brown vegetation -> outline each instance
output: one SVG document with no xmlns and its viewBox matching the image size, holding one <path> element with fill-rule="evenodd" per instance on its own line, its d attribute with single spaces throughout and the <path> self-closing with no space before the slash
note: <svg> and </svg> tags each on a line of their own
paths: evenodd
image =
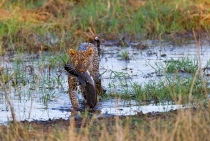
<svg viewBox="0 0 210 141">
<path fill-rule="evenodd" d="M 176 111 L 172 111 L 168 113 L 152 113 L 144 114 L 140 113 L 136 116 L 119 116 L 100 117 L 98 118 L 94 117 L 90 118 L 86 117 L 80 118 L 71 118 L 68 120 L 59 119 L 55 120 L 29 122 L 25 121 L 21 123 L 17 123 L 16 125 L 11 124 L 9 127 L 1 126 L 0 131 L 0 136 L 1 140 L 70 140 L 112 140 L 160 140 L 162 141 L 175 140 L 179 141 L 184 140 L 209 140 L 210 124 L 209 108 L 195 109 L 186 109 Z"/>
</svg>

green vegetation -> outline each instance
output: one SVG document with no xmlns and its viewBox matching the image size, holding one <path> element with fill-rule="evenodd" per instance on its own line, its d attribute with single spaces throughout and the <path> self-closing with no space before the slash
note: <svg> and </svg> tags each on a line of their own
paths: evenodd
<svg viewBox="0 0 210 141">
<path fill-rule="evenodd" d="M 28 100 L 32 99 L 34 95 L 38 92 L 36 96 L 37 100 L 41 102 L 43 102 L 43 104 L 47 106 L 48 102 L 53 99 L 58 97 L 61 95 L 55 95 L 55 92 L 57 88 L 63 88 L 63 84 L 67 83 L 62 79 L 67 76 L 66 75 L 62 75 L 63 65 L 68 60 L 68 56 L 65 54 L 59 54 L 59 55 L 52 52 L 47 54 L 44 53 L 37 58 L 33 58 L 33 57 L 28 59 L 22 56 L 27 54 L 24 54 L 20 54 L 10 60 L 14 63 L 12 63 L 12 66 L 4 67 L 0 71 L 0 92 L 3 92 L 5 95 L 8 91 L 10 96 L 11 95 L 18 95 L 20 100 L 24 98 L 24 99 Z M 12 92 L 11 94 L 11 89 L 16 91 Z M 28 56 L 31 54 L 26 55 Z M 4 98 L 1 99 L 5 100 Z M 5 88 L 7 89 L 2 89 Z"/>
<path fill-rule="evenodd" d="M 124 34 L 137 36 L 142 35 L 146 35 L 152 37 L 157 37 L 158 35 L 182 33 L 191 32 L 193 28 L 197 32 L 209 32 L 209 25 L 208 7 L 210 4 L 208 1 L 196 0 L 198 1 L 184 0 L 177 0 L 173 1 L 167 0 L 158 0 L 160 1 L 152 0 L 147 1 L 125 0 L 118 1 L 112 0 L 108 1 L 96 0 L 92 1 L 92 0 L 65 1 L 51 0 L 48 2 L 44 1 L 26 0 L 24 2 L 8 0 L 10 1 L 3 1 L 1 5 L 2 9 L 1 11 L 0 32 L 3 49 L 1 47 L 0 50 L 26 50 L 31 51 L 39 49 L 48 50 L 62 50 L 67 47 L 74 47 L 82 40 L 88 40 L 89 30 L 90 28 L 101 36 L 108 35 L 103 37 L 109 39 L 120 38 L 120 35 Z"/>
<path fill-rule="evenodd" d="M 10 102 L 11 92 L 21 100 L 23 99 L 30 100 L 36 97 L 47 108 L 48 102 L 60 96 L 55 94 L 57 88 L 63 89 L 64 80 L 62 74 L 63 64 L 69 62 L 68 47 L 76 48 L 82 41 L 92 41 L 93 35 L 98 35 L 101 39 L 105 39 L 109 40 L 121 38 L 128 35 L 133 41 L 140 36 L 144 38 L 158 38 L 161 40 L 162 35 L 170 34 L 173 40 L 174 35 L 187 33 L 193 30 L 197 33 L 204 32 L 208 34 L 210 29 L 210 21 L 209 10 L 210 2 L 207 0 L 198 0 L 194 1 L 190 0 L 126 0 L 58 0 L 2 0 L 0 4 L 0 56 L 8 55 L 9 59 L 1 60 L 7 62 L 12 63 L 11 67 L 0 63 L 0 98 L 9 110 L 14 114 L 14 109 Z M 11 123 L 8 127 L 0 126 L 0 140 L 96 140 L 178 140 L 209 140 L 209 134 L 210 116 L 208 94 L 209 96 L 209 82 L 204 72 L 209 70 L 210 61 L 209 60 L 202 71 L 196 58 L 194 59 L 184 58 L 176 60 L 172 58 L 160 65 L 152 66 L 156 74 L 162 76 L 159 80 L 141 84 L 133 82 L 130 75 L 122 72 L 113 71 L 110 73 L 107 94 L 99 97 L 102 100 L 113 98 L 120 98 L 124 100 L 134 100 L 138 101 L 140 106 L 144 101 L 159 103 L 170 103 L 195 106 L 200 108 L 197 110 L 189 109 L 189 111 L 179 111 L 175 114 L 171 113 L 158 117 L 144 115 L 132 116 L 120 120 L 118 116 L 108 121 L 99 118 L 84 116 L 82 121 L 78 123 L 74 120 L 66 121 L 64 126 L 62 122 L 45 126 L 45 124 L 23 123 L 17 123 L 15 117 L 13 116 L 14 123 Z M 118 54 L 121 59 L 128 60 L 132 57 L 125 49 Z M 27 52 L 30 59 L 28 60 L 23 57 Z M 10 59 L 10 53 L 16 54 Z M 82 114 L 91 114 L 86 111 Z"/>
<path fill-rule="evenodd" d="M 53 93 L 49 94 L 47 90 L 58 85 L 62 87 L 61 81 L 59 77 L 50 78 L 50 74 L 51 68 L 60 67 L 68 61 L 68 57 L 67 48 L 76 46 L 80 41 L 89 40 L 93 34 L 99 33 L 109 39 L 117 37 L 122 34 L 138 35 L 149 34 L 158 35 L 170 33 L 170 34 L 194 30 L 208 32 L 208 15 L 206 15 L 207 9 L 204 5 L 210 5 L 207 1 L 201 1 L 191 2 L 190 0 L 162 1 L 154 1 L 156 0 L 142 1 L 127 0 L 119 1 L 59 1 L 55 0 L 47 1 L 40 1 L 28 0 L 20 5 L 20 1 L 2 1 L 2 15 L 0 23 L 0 31 L 2 43 L 0 47 L 1 56 L 9 51 L 15 50 L 19 57 L 14 59 L 14 63 L 13 70 L 3 69 L 0 76 L 3 84 L 12 83 L 11 87 L 17 87 L 21 85 L 25 86 L 29 85 L 30 89 L 35 89 L 35 87 L 42 87 L 44 95 L 40 97 L 44 102 L 48 101 L 51 97 L 55 97 Z M 157 73 L 165 76 L 164 80 L 141 85 L 129 80 L 127 74 L 119 72 L 112 72 L 110 75 L 110 81 L 109 86 L 112 90 L 119 86 L 122 86 L 121 94 L 111 91 L 114 96 L 119 96 L 125 99 L 135 99 L 140 102 L 143 100 L 154 100 L 158 102 L 163 100 L 176 102 L 182 100 L 185 104 L 195 98 L 205 98 L 207 94 L 207 89 L 204 83 L 202 76 L 198 75 L 198 63 L 197 59 L 191 60 L 188 58 L 184 58 L 177 60 L 172 59 L 164 62 L 163 66 L 158 65 L 153 67 Z M 53 55 L 49 56 L 43 55 L 37 63 L 29 66 L 25 64 L 21 57 L 25 49 L 33 55 L 33 51 L 39 50 L 41 55 L 43 50 L 50 50 Z M 27 68 L 32 71 L 34 67 L 38 68 L 41 74 L 44 68 L 48 68 L 49 72 L 48 76 L 39 79 L 40 86 L 31 85 L 30 82 L 36 82 L 38 75 L 26 71 Z M 129 54 L 125 49 L 119 55 L 122 59 L 127 60 L 130 58 Z M 179 72 L 189 73 L 190 77 L 183 77 L 178 75 Z M 171 73 L 175 73 L 174 77 L 171 77 Z M 202 12 L 201 17 L 196 15 Z M 116 79 L 121 83 L 116 84 Z M 105 36 L 110 34 L 110 38 Z M 210 66 L 207 63 L 206 67 Z"/>
<path fill-rule="evenodd" d="M 128 51 L 124 50 L 119 54 L 119 58 L 120 57 L 124 60 L 129 60 L 129 55 Z"/>
<path fill-rule="evenodd" d="M 132 82 L 131 77 L 127 73 L 111 71 L 109 79 L 109 90 L 110 94 L 105 96 L 105 98 L 115 97 L 119 97 L 123 99 L 128 100 L 135 99 L 140 104 L 144 101 L 154 101 L 155 103 L 164 102 L 170 102 L 186 104 L 194 104 L 199 101 L 204 101 L 208 97 L 209 87 L 206 86 L 206 82 L 210 80 L 203 75 L 200 71 L 204 71 L 198 69 L 198 63 L 196 59 L 191 59 L 187 58 L 182 58 L 177 60 L 171 59 L 163 63 L 165 64 L 156 64 L 156 66 L 150 66 L 155 69 L 157 75 L 163 76 L 159 79 L 154 80 L 146 83 L 138 84 L 138 82 Z M 205 67 L 209 67 L 208 61 Z M 117 89 L 121 89 L 118 92 Z"/>
<path fill-rule="evenodd" d="M 171 60 L 165 61 L 166 71 L 167 72 L 172 73 L 178 71 L 191 73 L 195 73 L 198 68 L 198 62 L 196 58 L 192 60 L 193 59 L 189 59 L 187 56 L 186 58 L 182 58 L 177 60 L 174 60 L 172 57 Z"/>
<path fill-rule="evenodd" d="M 154 100 L 155 102 L 156 103 L 166 101 L 164 102 L 168 102 L 172 101 L 176 103 L 180 103 L 184 104 L 184 103 L 188 104 L 190 103 L 192 104 L 199 100 L 203 100 L 207 97 L 206 96 L 204 89 L 204 85 L 202 83 L 201 79 L 198 77 L 194 83 L 193 81 L 195 80 L 192 78 L 185 78 L 176 76 L 173 78 L 165 78 L 164 82 L 163 80 L 156 82 L 145 84 L 145 86 L 143 87 L 139 85 L 133 85 L 133 93 L 134 93 L 137 100 L 140 100 L 140 102 L 143 100 Z M 193 88 L 193 89 L 190 88 L 194 87 Z"/>
<path fill-rule="evenodd" d="M 196 76 L 192 77 L 175 76 L 174 78 L 171 78 L 171 76 L 166 76 L 165 80 L 160 80 L 157 82 L 152 82 L 144 84 L 139 85 L 139 84 L 131 82 L 132 83 L 128 86 L 124 86 L 124 88 L 121 93 L 117 93 L 111 96 L 118 97 L 122 97 L 120 98 L 129 100 L 132 99 L 138 100 L 140 104 L 144 101 L 154 101 L 155 103 L 162 102 L 170 102 L 172 101 L 176 103 L 178 102 L 184 104 L 192 104 L 200 100 L 205 100 L 207 97 L 205 85 L 202 82 L 201 77 Z M 194 77 L 196 77 L 195 79 L 194 81 Z"/>
</svg>

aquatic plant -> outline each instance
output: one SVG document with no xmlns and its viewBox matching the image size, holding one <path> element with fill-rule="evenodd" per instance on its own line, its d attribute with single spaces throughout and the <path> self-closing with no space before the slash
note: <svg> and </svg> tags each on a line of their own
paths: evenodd
<svg viewBox="0 0 210 141">
<path fill-rule="evenodd" d="M 168 102 L 199 107 L 195 113 L 193 109 L 186 111 L 179 111 L 174 115 L 167 114 L 162 118 L 146 115 L 141 116 L 139 112 L 137 116 L 127 117 L 122 120 L 118 117 L 113 117 L 114 120 L 102 121 L 102 118 L 97 118 L 85 111 L 83 120 L 79 123 L 75 119 L 71 118 L 63 124 L 68 126 L 62 126 L 63 122 L 56 124 L 50 119 L 53 125 L 30 123 L 20 123 L 16 122 L 15 112 L 11 98 L 15 95 L 21 103 L 22 99 L 31 100 L 31 108 L 33 105 L 33 100 L 40 100 L 46 109 L 48 102 L 55 99 L 61 95 L 56 95 L 55 88 L 60 87 L 63 91 L 65 82 L 61 75 L 64 62 L 68 62 L 69 58 L 66 52 L 66 48 L 75 47 L 80 43 L 87 40 L 87 33 L 90 28 L 96 30 L 99 35 L 109 39 L 117 38 L 123 34 L 128 34 L 133 36 L 160 37 L 164 34 L 170 34 L 173 39 L 176 33 L 185 33 L 194 30 L 197 32 L 209 32 L 209 2 L 206 0 L 202 1 L 180 0 L 170 1 L 172 0 L 152 0 L 144 1 L 128 0 L 116 1 L 112 0 L 106 1 L 97 0 L 93 1 L 89 0 L 85 1 L 83 0 L 59 1 L 55 0 L 45 1 L 29 0 L 23 1 L 19 0 L 15 1 L 2 0 L 0 4 L 1 9 L 0 34 L 1 45 L 0 46 L 0 56 L 8 53 L 14 52 L 16 56 L 13 60 L 11 56 L 7 59 L 13 63 L 12 67 L 4 67 L 0 66 L 0 100 L 6 105 L 4 110 L 10 110 L 15 124 L 11 123 L 7 126 L 0 126 L 0 140 L 110 140 L 209 140 L 209 126 L 210 122 L 208 93 L 210 89 L 206 85 L 205 78 L 199 70 L 200 68 L 197 59 L 182 58 L 177 60 L 173 59 L 168 60 L 161 66 L 153 66 L 156 72 L 164 76 L 158 81 L 151 81 L 142 85 L 132 81 L 127 73 L 112 71 L 109 77 L 108 94 L 100 97 L 100 101 L 106 98 L 120 98 L 126 100 L 137 100 L 140 104 L 145 101 L 164 102 Z M 26 50 L 32 57 L 31 63 L 22 58 Z M 121 57 L 125 59 L 130 57 L 127 51 L 123 51 Z M 179 76 L 180 71 L 190 74 L 187 77 Z M 52 55 L 46 54 L 46 50 L 51 51 Z M 47 10 L 47 7 L 51 7 L 52 11 Z M 209 68 L 209 61 L 205 67 Z M 31 111 L 29 111 L 28 116 L 29 118 Z M 119 86 L 123 89 L 118 90 Z M 92 116 L 86 116 L 87 113 Z"/>
<path fill-rule="evenodd" d="M 120 57 L 124 60 L 129 60 L 130 58 L 129 57 L 129 53 L 125 50 L 124 50 L 119 54 L 119 58 Z"/>
<path fill-rule="evenodd" d="M 187 57 L 186 57 L 176 60 L 172 58 L 169 60 L 165 61 L 165 66 L 166 66 L 165 68 L 166 72 L 172 73 L 178 71 L 191 73 L 195 73 L 198 68 L 198 59 L 194 58 L 196 59 L 190 59 Z"/>
</svg>

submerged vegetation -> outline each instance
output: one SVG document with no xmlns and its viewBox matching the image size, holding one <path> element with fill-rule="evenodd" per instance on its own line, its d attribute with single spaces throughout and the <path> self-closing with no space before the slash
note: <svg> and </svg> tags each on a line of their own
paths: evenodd
<svg viewBox="0 0 210 141">
<path fill-rule="evenodd" d="M 121 47 L 121 51 L 116 54 L 120 61 L 131 61 L 132 55 L 125 49 L 129 45 L 128 41 L 136 41 L 140 42 L 144 39 L 157 38 L 160 43 L 164 35 L 168 35 L 174 43 L 176 35 L 187 35 L 193 31 L 195 39 L 204 33 L 209 39 L 210 21 L 209 11 L 210 3 L 208 0 L 128 0 L 28 0 L 2 0 L 0 3 L 0 56 L 4 59 L 0 59 L 0 93 L 0 101 L 6 111 L 11 111 L 14 122 L 10 122 L 7 126 L 0 126 L 0 140 L 115 140 L 209 140 L 210 115 L 209 102 L 209 75 L 210 61 L 209 59 L 202 69 L 199 57 L 194 59 L 186 57 L 179 59 L 172 58 L 154 66 L 149 65 L 156 71 L 152 74 L 160 78 L 160 79 L 139 84 L 131 79 L 131 75 L 123 72 L 111 71 L 109 78 L 107 94 L 100 96 L 100 101 L 112 98 L 119 98 L 127 101 L 132 100 L 138 101 L 139 105 L 145 102 L 157 104 L 171 103 L 191 107 L 187 110 L 182 110 L 166 113 L 153 113 L 145 114 L 139 113 L 135 116 L 96 117 L 90 113 L 86 111 L 79 118 L 71 118 L 66 121 L 61 119 L 42 122 L 16 122 L 13 105 L 10 100 L 12 96 L 17 97 L 19 102 L 32 100 L 31 105 L 33 105 L 33 101 L 37 99 L 43 103 L 44 108 L 48 109 L 48 102 L 59 97 L 56 93 L 58 88 L 65 92 L 64 85 L 66 80 L 62 74 L 63 65 L 69 61 L 68 48 L 76 48 L 81 42 L 94 40 L 92 35 L 98 35 L 102 41 L 102 45 L 104 40 L 111 40 Z M 140 50 L 149 47 L 142 44 Z M 200 45 L 196 39 L 196 45 Z M 163 58 L 168 54 L 162 54 Z M 120 86 L 121 90 L 117 91 Z"/>
<path fill-rule="evenodd" d="M 170 102 L 186 104 L 194 104 L 199 101 L 205 100 L 208 96 L 209 89 L 206 84 L 209 79 L 202 76 L 198 73 L 198 62 L 195 61 L 188 58 L 181 58 L 183 59 L 166 61 L 165 63 L 165 67 L 161 66 L 157 67 L 156 71 L 156 75 L 160 75 L 160 71 L 163 73 L 161 78 L 157 80 L 147 83 L 139 84 L 136 82 L 131 81 L 128 74 L 120 72 L 111 72 L 110 77 L 109 86 L 111 94 L 108 95 L 108 97 L 112 96 L 116 97 L 120 97 L 129 100 L 134 99 L 140 103 L 143 101 L 154 101 L 155 103 L 164 102 Z M 118 92 L 113 91 L 118 87 L 122 87 L 122 91 Z"/>
</svg>

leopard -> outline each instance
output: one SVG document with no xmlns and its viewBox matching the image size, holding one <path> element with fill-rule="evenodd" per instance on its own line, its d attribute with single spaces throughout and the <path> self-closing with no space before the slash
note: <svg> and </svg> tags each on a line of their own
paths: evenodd
<svg viewBox="0 0 210 141">
<path fill-rule="evenodd" d="M 69 49 L 70 63 L 73 67 L 74 66 L 77 71 L 81 73 L 88 71 L 90 75 L 93 78 L 96 88 L 97 95 L 98 94 L 102 91 L 101 80 L 99 72 L 100 54 L 100 42 L 98 38 L 99 37 L 95 37 L 95 42 L 96 40 L 97 45 L 95 45 L 92 43 L 87 42 L 83 43 L 79 46 L 77 50 L 75 50 L 71 48 Z M 84 86 L 81 85 L 76 77 L 72 75 L 68 75 L 69 94 L 70 100 L 74 109 L 78 109 L 79 107 L 79 103 L 77 99 L 76 93 L 78 89 L 78 85 L 80 89 L 85 100 L 86 98 L 86 92 Z"/>
</svg>

